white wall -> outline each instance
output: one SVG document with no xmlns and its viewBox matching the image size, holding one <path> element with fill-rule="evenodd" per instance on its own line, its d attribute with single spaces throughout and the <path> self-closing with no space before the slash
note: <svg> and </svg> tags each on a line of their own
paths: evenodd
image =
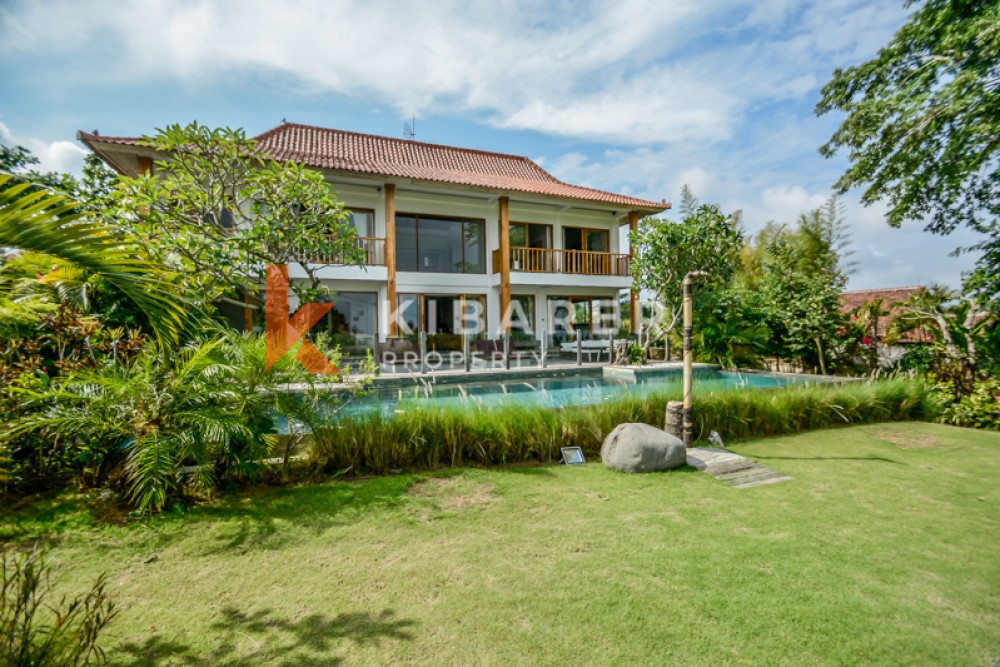
<svg viewBox="0 0 1000 667">
<path fill-rule="evenodd" d="M 500 334 L 499 274 L 492 274 L 492 252 L 499 247 L 499 198 L 488 193 L 426 192 L 404 184 L 397 184 L 395 196 L 396 214 L 411 213 L 481 219 L 485 221 L 486 239 L 486 273 L 480 274 L 397 272 L 397 293 L 450 294 L 482 294 L 486 296 L 486 326 L 491 337 Z M 511 295 L 532 294 L 535 298 L 535 320 L 538 327 L 548 327 L 547 300 L 549 296 L 590 296 L 616 298 L 620 289 L 628 288 L 632 283 L 628 277 L 567 275 L 511 272 Z M 511 201 L 509 215 L 512 222 L 552 224 L 553 248 L 563 249 L 563 227 L 584 227 L 609 230 L 611 253 L 621 252 L 619 228 L 626 212 L 577 209 L 555 204 Z M 387 273 L 385 267 L 368 267 L 367 273 L 356 267 L 337 267 L 322 270 L 323 281 L 336 291 L 377 291 L 379 295 L 379 333 L 384 340 L 389 328 L 389 317 L 396 304 L 386 304 L 386 287 Z M 385 237 L 385 195 L 383 187 L 375 181 L 370 185 L 334 181 L 332 185 L 347 207 L 375 210 L 375 236 Z M 291 277 L 298 277 L 293 268 Z"/>
</svg>

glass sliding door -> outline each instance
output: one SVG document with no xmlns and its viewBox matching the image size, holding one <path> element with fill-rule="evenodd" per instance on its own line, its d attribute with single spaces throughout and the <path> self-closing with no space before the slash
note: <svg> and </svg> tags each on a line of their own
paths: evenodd
<svg viewBox="0 0 1000 667">
<path fill-rule="evenodd" d="M 533 338 L 535 330 L 535 297 L 532 295 L 511 295 L 511 311 L 510 322 L 512 334 L 515 339 Z"/>
<path fill-rule="evenodd" d="M 541 272 L 550 272 L 554 270 L 552 253 L 547 251 L 552 248 L 552 226 L 547 224 L 512 222 L 510 228 L 511 268 L 515 270 Z"/>
<path fill-rule="evenodd" d="M 405 271 L 449 273 L 485 273 L 485 220 L 453 218 L 412 214 L 397 214 L 396 221 L 397 270 Z"/>
<path fill-rule="evenodd" d="M 348 212 L 348 225 L 355 230 L 358 237 L 374 237 L 375 233 L 374 216 L 374 211 L 366 209 L 353 209 Z"/>
<path fill-rule="evenodd" d="M 373 348 L 378 333 L 377 326 L 377 292 L 338 292 L 334 297 L 334 306 L 326 315 L 326 329 L 333 343 L 340 346 L 344 353 L 352 356 L 364 353 L 365 350 Z"/>
<path fill-rule="evenodd" d="M 609 239 L 609 232 L 606 230 L 586 230 L 586 237 L 585 250 L 593 252 L 609 252 L 610 248 Z"/>
<path fill-rule="evenodd" d="M 396 265 L 397 271 L 418 271 L 417 260 L 417 220 L 415 216 L 397 215 L 395 220 L 396 236 Z"/>
<path fill-rule="evenodd" d="M 406 294 L 397 294 L 396 314 L 398 331 L 399 337 L 415 337 L 421 329 L 420 314 L 420 295 L 412 293 Z"/>
<path fill-rule="evenodd" d="M 564 227 L 564 248 L 568 250 L 574 250 L 596 252 L 610 252 L 610 234 L 608 230 L 570 227 Z"/>
<path fill-rule="evenodd" d="M 584 228 L 565 227 L 564 232 L 564 246 L 566 250 L 571 251 L 564 256 L 562 270 L 567 273 L 575 273 L 591 275 L 609 275 L 611 270 L 610 241 L 610 232 L 607 230 Z"/>
<path fill-rule="evenodd" d="M 463 226 L 463 253 L 460 272 L 470 274 L 480 274 L 486 272 L 485 257 L 485 224 L 481 221 L 464 221 Z"/>
</svg>

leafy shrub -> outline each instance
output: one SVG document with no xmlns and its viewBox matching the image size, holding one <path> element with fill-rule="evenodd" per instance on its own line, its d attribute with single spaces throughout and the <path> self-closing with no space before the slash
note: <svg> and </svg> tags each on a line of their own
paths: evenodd
<svg viewBox="0 0 1000 667">
<path fill-rule="evenodd" d="M 0 446 L 11 452 L 27 451 L 27 455 L 13 455 L 12 475 L 39 453 L 29 450 L 39 441 L 62 453 L 81 484 L 93 486 L 109 484 L 123 486 L 133 504 L 141 510 L 158 510 L 179 493 L 190 490 L 203 493 L 211 492 L 221 480 L 235 479 L 255 473 L 261 459 L 269 454 L 275 438 L 274 408 L 284 408 L 288 393 L 274 390 L 291 382 L 310 383 L 312 378 L 290 353 L 266 371 L 264 337 L 230 332 L 168 353 L 150 346 L 129 363 L 82 370 L 38 388 L 21 389 L 22 414 L 0 428 Z"/>
<path fill-rule="evenodd" d="M 106 575 L 100 576 L 86 593 L 70 599 L 63 597 L 57 601 L 51 601 L 54 595 L 50 563 L 37 551 L 18 556 L 3 550 L 0 556 L 0 664 L 16 666 L 74 666 L 105 662 L 105 654 L 98 644 L 101 632 L 118 613 L 106 591 Z"/>
<path fill-rule="evenodd" d="M 971 394 L 962 396 L 947 405 L 942 412 L 940 421 L 953 425 L 985 429 L 1000 430 L 1000 379 L 980 380 L 975 386 Z M 949 386 L 941 386 L 938 390 L 950 400 L 954 393 Z"/>
<path fill-rule="evenodd" d="M 897 363 L 897 369 L 906 372 L 927 373 L 931 371 L 937 362 L 940 355 L 934 346 L 922 344 L 908 346 L 904 353 Z"/>
<path fill-rule="evenodd" d="M 630 341 L 627 347 L 627 351 L 629 363 L 635 365 L 643 364 L 643 348 L 637 341 Z"/>
<path fill-rule="evenodd" d="M 667 401 L 680 399 L 679 391 L 674 390 L 643 397 L 628 396 L 596 405 L 556 408 L 514 405 L 491 409 L 476 406 L 427 408 L 415 403 L 390 416 L 378 414 L 343 418 L 313 427 L 312 459 L 327 470 L 346 470 L 378 474 L 400 469 L 558 460 L 561 446 L 581 446 L 589 456 L 596 456 L 606 435 L 621 422 L 641 422 L 662 427 Z M 940 410 L 927 385 L 919 381 L 897 380 L 788 388 L 770 391 L 723 391 L 696 396 L 694 405 L 695 437 L 706 438 L 711 430 L 717 430 L 726 441 L 791 433 L 840 425 L 933 418 Z"/>
</svg>

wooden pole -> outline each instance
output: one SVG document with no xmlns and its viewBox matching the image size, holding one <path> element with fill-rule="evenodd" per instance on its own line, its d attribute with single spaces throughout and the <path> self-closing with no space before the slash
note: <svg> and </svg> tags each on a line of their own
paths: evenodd
<svg viewBox="0 0 1000 667">
<path fill-rule="evenodd" d="M 509 198 L 503 195 L 499 200 L 499 237 L 500 259 L 500 299 L 501 321 L 501 333 L 510 333 L 510 320 L 509 316 L 510 304 L 510 256 L 509 233 Z"/>
<path fill-rule="evenodd" d="M 693 271 L 684 276 L 683 283 L 683 405 L 682 422 L 683 440 L 685 447 L 691 447 L 693 432 L 692 405 L 693 371 L 693 348 L 692 335 L 693 323 L 692 292 L 693 278 L 708 275 L 701 271 Z"/>
<path fill-rule="evenodd" d="M 638 291 L 633 288 L 630 292 L 630 309 L 631 329 L 633 335 L 638 335 L 640 326 L 641 310 L 638 301 Z M 630 233 L 638 230 L 639 211 L 630 211 L 628 216 Z M 634 258 L 635 253 L 633 245 L 630 240 L 630 247 L 629 252 L 630 258 Z"/>
<path fill-rule="evenodd" d="M 396 241 L 395 218 L 395 184 L 385 184 L 385 258 L 387 270 L 387 288 L 388 314 L 394 314 L 397 308 L 396 297 Z M 390 337 L 396 337 L 398 334 L 396 317 L 390 317 L 388 333 Z"/>
</svg>

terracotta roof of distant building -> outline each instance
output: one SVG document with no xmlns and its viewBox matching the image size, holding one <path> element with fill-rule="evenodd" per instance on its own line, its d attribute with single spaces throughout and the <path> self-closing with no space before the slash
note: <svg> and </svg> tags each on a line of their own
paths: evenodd
<svg viewBox="0 0 1000 667">
<path fill-rule="evenodd" d="M 268 155 L 277 160 L 298 162 L 317 168 L 455 184 L 500 191 L 519 192 L 611 204 L 631 209 L 641 209 L 645 212 L 659 212 L 670 208 L 670 203 L 653 201 L 566 183 L 556 179 L 528 157 L 441 145 L 292 123 L 284 123 L 257 136 L 257 145 Z M 80 132 L 78 138 L 92 148 L 94 142 L 122 145 L 138 145 L 141 139 L 133 137 L 116 137 Z"/>
<path fill-rule="evenodd" d="M 880 318 L 876 324 L 876 335 L 878 339 L 883 339 L 890 325 L 901 312 L 896 303 L 907 299 L 924 287 L 918 285 L 899 287 L 849 291 L 841 293 L 840 298 L 842 309 L 846 312 L 850 312 L 865 304 L 869 303 L 877 299 L 883 299 L 883 306 L 890 314 Z M 929 332 L 923 331 L 912 331 L 904 335 L 900 342 L 908 343 L 927 342 L 932 342 L 933 338 Z"/>
</svg>

